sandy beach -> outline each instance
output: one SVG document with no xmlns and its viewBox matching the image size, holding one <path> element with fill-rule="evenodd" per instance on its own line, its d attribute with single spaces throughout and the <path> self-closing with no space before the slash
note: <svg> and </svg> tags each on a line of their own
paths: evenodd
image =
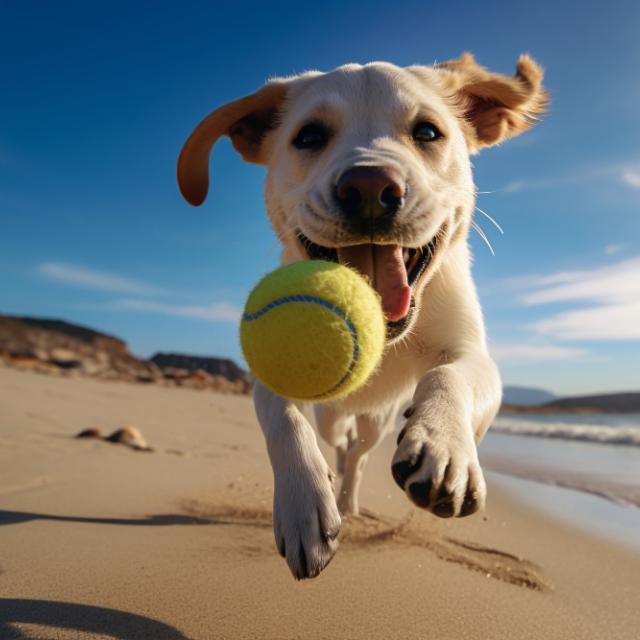
<svg viewBox="0 0 640 640">
<path fill-rule="evenodd" d="M 486 638 L 637 638 L 639 633 L 640 554 L 635 550 L 562 524 L 532 509 L 501 489 L 506 477 L 487 474 L 490 491 L 486 513 L 462 520 L 440 520 L 414 509 L 394 484 L 388 468 L 394 441 L 391 437 L 371 456 L 360 501 L 368 509 L 362 516 L 344 521 L 340 551 L 325 572 L 315 580 L 297 583 L 275 550 L 270 521 L 272 479 L 264 444 L 248 397 L 83 379 L 65 379 L 0 368 L 0 639 L 102 638 L 162 640 L 237 638 L 430 638 L 447 639 Z M 107 442 L 72 438 L 81 429 L 96 427 L 107 433 L 131 423 L 139 428 L 155 451 L 139 452 Z"/>
</svg>

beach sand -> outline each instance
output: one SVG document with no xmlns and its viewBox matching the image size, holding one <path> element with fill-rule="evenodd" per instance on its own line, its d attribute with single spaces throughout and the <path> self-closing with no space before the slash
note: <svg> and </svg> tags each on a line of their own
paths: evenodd
<svg viewBox="0 0 640 640">
<path fill-rule="evenodd" d="M 44 639 L 91 638 L 163 640 L 237 638 L 388 638 L 415 639 L 640 638 L 640 553 L 556 522 L 497 489 L 494 475 L 488 474 L 489 498 L 486 513 L 460 520 L 441 520 L 412 508 L 392 480 L 388 467 L 394 444 L 391 437 L 371 456 L 360 500 L 367 513 L 344 521 L 341 547 L 330 566 L 316 580 L 296 582 L 275 549 L 270 522 L 272 478 L 263 440 L 248 397 L 83 379 L 63 379 L 0 368 L 0 639 Z M 98 440 L 72 438 L 80 430 L 97 426 L 106 434 L 128 424 L 137 425 L 155 452 L 140 452 Z"/>
</svg>

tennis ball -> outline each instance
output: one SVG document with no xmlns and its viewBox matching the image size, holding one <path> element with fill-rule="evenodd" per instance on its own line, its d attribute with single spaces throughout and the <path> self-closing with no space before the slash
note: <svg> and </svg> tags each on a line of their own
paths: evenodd
<svg viewBox="0 0 640 640">
<path fill-rule="evenodd" d="M 254 375 L 266 386 L 279 395 L 296 400 L 324 401 L 344 397 L 364 384 L 379 363 L 385 345 L 386 325 L 379 297 L 362 276 L 351 269 L 336 263 L 318 260 L 311 260 L 292 263 L 273 271 L 262 279 L 249 295 L 241 321 L 240 334 L 243 353 Z"/>
</svg>

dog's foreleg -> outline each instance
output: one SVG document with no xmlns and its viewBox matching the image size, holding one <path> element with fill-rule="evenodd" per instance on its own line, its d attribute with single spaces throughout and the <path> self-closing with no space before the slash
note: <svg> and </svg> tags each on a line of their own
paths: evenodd
<svg viewBox="0 0 640 640">
<path fill-rule="evenodd" d="M 442 517 L 470 515 L 484 506 L 486 495 L 486 484 L 479 464 L 476 445 L 484 435 L 499 408 L 501 396 L 501 384 L 497 368 L 485 350 L 466 354 L 450 363 L 438 366 L 428 372 L 417 386 L 412 405 L 407 413 L 408 419 L 398 438 L 398 446 L 392 462 L 393 477 L 415 504 Z"/>
<path fill-rule="evenodd" d="M 277 547 L 297 579 L 316 577 L 334 556 L 338 544 L 337 538 L 341 523 L 333 491 L 333 475 L 319 449 L 313 429 L 298 407 L 293 403 L 276 395 L 257 382 L 254 391 L 254 400 L 258 419 L 264 434 L 274 475 L 273 523 Z"/>
</svg>

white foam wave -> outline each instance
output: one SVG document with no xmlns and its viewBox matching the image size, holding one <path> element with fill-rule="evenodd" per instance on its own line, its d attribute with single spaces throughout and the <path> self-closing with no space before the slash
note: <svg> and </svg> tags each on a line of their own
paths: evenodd
<svg viewBox="0 0 640 640">
<path fill-rule="evenodd" d="M 504 416 L 498 416 L 493 423 L 492 431 L 509 434 L 543 437 L 590 442 L 604 444 L 610 444 L 632 446 L 640 446 L 640 426 L 611 426 L 580 424 L 571 424 L 559 422 L 541 422 Z"/>
</svg>

